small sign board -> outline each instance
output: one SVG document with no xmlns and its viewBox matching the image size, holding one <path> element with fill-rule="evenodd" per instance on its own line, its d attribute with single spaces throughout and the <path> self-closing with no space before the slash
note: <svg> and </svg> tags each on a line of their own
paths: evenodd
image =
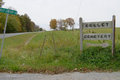
<svg viewBox="0 0 120 80">
<path fill-rule="evenodd" d="M 9 9 L 3 8 L 0 7 L 0 12 L 9 14 L 16 15 L 17 15 L 17 11 Z"/>
<path fill-rule="evenodd" d="M 83 40 L 112 40 L 112 34 L 110 33 L 97 33 L 93 34 L 83 34 Z"/>
<path fill-rule="evenodd" d="M 112 28 L 112 21 L 104 21 L 100 22 L 89 22 L 83 23 L 83 29 L 87 29 L 100 28 Z"/>
<path fill-rule="evenodd" d="M 98 44 L 94 44 L 86 43 L 87 47 L 92 46 L 102 46 L 104 48 L 108 47 L 110 45 L 106 43 Z"/>
</svg>

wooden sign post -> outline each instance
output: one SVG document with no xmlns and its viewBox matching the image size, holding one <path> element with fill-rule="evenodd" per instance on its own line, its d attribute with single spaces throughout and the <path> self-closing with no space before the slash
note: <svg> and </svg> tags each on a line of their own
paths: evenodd
<svg viewBox="0 0 120 80">
<path fill-rule="evenodd" d="M 115 16 L 113 16 L 113 20 L 112 21 L 108 21 L 96 22 L 84 22 L 83 24 L 82 18 L 79 19 L 79 23 L 81 24 L 79 24 L 80 28 L 80 50 L 82 53 L 83 49 L 83 40 L 112 40 L 112 54 L 114 57 L 115 49 Z M 95 29 L 102 28 L 112 28 L 112 33 L 99 33 L 91 34 L 93 33 L 87 34 L 83 34 L 83 29 L 93 29 L 97 28 Z M 100 46 L 102 46 L 101 44 Z"/>
<path fill-rule="evenodd" d="M 113 26 L 112 31 L 113 36 L 112 41 L 112 54 L 114 57 L 115 51 L 115 25 L 116 27 L 115 23 L 116 19 L 115 20 L 115 15 L 113 15 L 112 26 Z"/>
</svg>

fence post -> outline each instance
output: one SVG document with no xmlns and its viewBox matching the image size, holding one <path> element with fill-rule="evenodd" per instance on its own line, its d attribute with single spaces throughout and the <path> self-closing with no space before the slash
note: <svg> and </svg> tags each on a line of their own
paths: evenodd
<svg viewBox="0 0 120 80">
<path fill-rule="evenodd" d="M 56 54 L 55 43 L 54 37 L 52 32 L 53 43 L 54 45 L 54 50 Z"/>
<path fill-rule="evenodd" d="M 41 57 L 44 45 L 46 39 L 46 35 L 45 35 L 42 47 L 41 49 L 40 56 Z"/>
</svg>

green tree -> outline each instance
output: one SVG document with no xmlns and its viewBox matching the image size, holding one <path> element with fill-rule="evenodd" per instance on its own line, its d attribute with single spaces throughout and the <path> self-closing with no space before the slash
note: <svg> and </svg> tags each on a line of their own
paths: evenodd
<svg viewBox="0 0 120 80">
<path fill-rule="evenodd" d="M 34 27 L 34 31 L 40 31 L 40 29 L 38 25 L 35 25 Z"/>
<path fill-rule="evenodd" d="M 55 19 L 51 19 L 50 24 L 49 23 L 50 28 L 55 30 L 57 27 L 57 20 Z"/>
<path fill-rule="evenodd" d="M 32 31 L 36 31 L 34 29 L 36 25 L 35 24 L 32 20 L 31 22 L 31 27 Z"/>
<path fill-rule="evenodd" d="M 22 15 L 18 15 L 20 14 L 17 15 L 19 19 L 21 24 L 21 28 L 22 32 L 26 32 L 26 23 L 24 19 L 24 16 Z"/>
<path fill-rule="evenodd" d="M 18 14 L 17 16 L 19 17 L 21 24 L 21 28 L 23 32 L 27 32 L 25 31 L 29 32 L 36 31 L 36 24 L 32 21 L 31 20 L 27 14 L 21 15 Z M 38 31 L 40 30 L 38 29 L 37 29 Z"/>
<path fill-rule="evenodd" d="M 27 14 L 24 14 L 24 19 L 26 24 L 25 27 L 27 32 L 32 32 L 33 30 L 33 29 L 31 25 L 31 20 Z"/>
<path fill-rule="evenodd" d="M 19 32 L 23 31 L 21 29 L 21 25 L 20 21 L 18 17 L 14 15 L 9 15 L 9 18 L 8 19 L 6 31 L 8 33 Z"/>
<path fill-rule="evenodd" d="M 6 14 L 4 13 L 0 13 L 0 32 L 1 34 L 4 30 L 4 27 L 6 18 Z"/>
<path fill-rule="evenodd" d="M 0 6 L 1 8 L 3 4 L 4 6 L 4 4 L 3 0 L 0 0 Z"/>
<path fill-rule="evenodd" d="M 17 27 L 16 25 L 17 30 L 16 28 L 17 32 L 22 32 L 21 25 L 21 23 L 19 17 L 17 16 L 11 15 L 16 18 L 17 22 L 16 20 Z"/>
<path fill-rule="evenodd" d="M 40 27 L 40 31 L 43 31 L 42 27 L 41 29 Z"/>
</svg>

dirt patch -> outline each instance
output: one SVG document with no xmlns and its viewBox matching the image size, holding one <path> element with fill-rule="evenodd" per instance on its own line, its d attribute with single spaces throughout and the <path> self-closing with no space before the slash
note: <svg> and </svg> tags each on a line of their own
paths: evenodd
<svg viewBox="0 0 120 80">
<path fill-rule="evenodd" d="M 28 44 L 32 38 L 36 36 L 37 35 L 39 34 L 36 34 L 34 35 L 30 38 L 28 39 L 24 45 L 24 46 Z"/>
</svg>

